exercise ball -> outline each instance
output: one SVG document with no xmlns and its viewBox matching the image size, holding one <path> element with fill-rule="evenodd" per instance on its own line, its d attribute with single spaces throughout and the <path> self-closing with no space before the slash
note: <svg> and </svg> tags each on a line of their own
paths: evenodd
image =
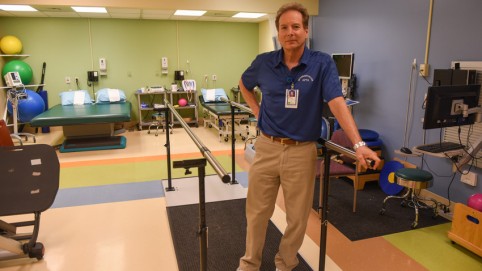
<svg viewBox="0 0 482 271">
<path fill-rule="evenodd" d="M 178 105 L 182 107 L 186 106 L 188 103 L 186 99 L 184 98 L 182 98 L 178 100 Z"/>
<path fill-rule="evenodd" d="M 22 50 L 22 44 L 20 40 L 16 37 L 11 35 L 8 35 L 1 38 L 0 43 L 0 50 L 5 54 L 19 54 Z"/>
<path fill-rule="evenodd" d="M 45 102 L 39 94 L 32 90 L 26 89 L 26 98 L 20 99 L 18 101 L 17 111 L 18 113 L 18 120 L 21 122 L 30 122 L 33 118 L 41 113 L 45 110 Z M 13 115 L 13 108 L 11 103 L 9 100 L 8 105 L 8 112 Z"/>
<path fill-rule="evenodd" d="M 31 67 L 25 62 L 20 60 L 12 60 L 8 62 L 7 62 L 3 68 L 2 71 L 2 77 L 3 77 L 9 72 L 18 72 L 23 84 L 26 85 L 30 84 L 31 80 L 32 80 L 33 74 Z"/>
<path fill-rule="evenodd" d="M 482 193 L 478 193 L 476 194 L 472 194 L 474 195 L 470 196 L 467 202 L 467 206 L 471 207 L 472 208 L 481 212 L 482 212 Z"/>
</svg>

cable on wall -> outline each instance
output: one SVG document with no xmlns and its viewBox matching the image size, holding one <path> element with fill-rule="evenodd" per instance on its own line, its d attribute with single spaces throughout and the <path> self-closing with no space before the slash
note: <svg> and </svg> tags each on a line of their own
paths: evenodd
<svg viewBox="0 0 482 271">
<path fill-rule="evenodd" d="M 89 17 L 88 22 L 89 39 L 90 50 L 91 56 L 91 70 L 95 69 L 94 68 L 93 52 L 92 39 L 91 24 L 91 20 Z"/>
<path fill-rule="evenodd" d="M 180 55 L 179 42 L 179 21 L 176 21 L 176 41 L 177 57 L 177 70 L 181 69 L 180 68 L 180 57 L 179 53 Z"/>
</svg>

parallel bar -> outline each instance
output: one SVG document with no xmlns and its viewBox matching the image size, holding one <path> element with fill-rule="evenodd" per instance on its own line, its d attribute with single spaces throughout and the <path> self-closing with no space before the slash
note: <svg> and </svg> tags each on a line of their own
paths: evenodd
<svg viewBox="0 0 482 271">
<path fill-rule="evenodd" d="M 237 183 L 235 177 L 235 135 L 234 118 L 235 114 L 234 109 L 237 108 L 248 113 L 253 114 L 252 110 L 249 108 L 241 104 L 232 101 L 224 97 L 219 98 L 224 102 L 229 103 L 231 107 L 232 131 L 232 174 L 233 178 L 232 183 L 233 184 Z"/>
<path fill-rule="evenodd" d="M 232 101 L 229 100 L 224 97 L 219 98 L 224 102 L 230 103 L 231 105 L 240 109 L 248 113 L 253 114 L 252 110 L 250 109 L 252 108 L 246 107 L 246 106 L 236 102 Z"/>
<path fill-rule="evenodd" d="M 221 179 L 225 183 L 230 183 L 231 178 L 228 174 L 214 157 L 209 150 L 192 131 L 189 126 L 184 120 L 170 103 L 167 99 L 164 99 L 165 104 L 171 111 L 174 117 L 176 117 L 182 126 L 197 146 L 203 155 L 210 164 Z"/>
<path fill-rule="evenodd" d="M 323 192 L 321 209 L 321 227 L 320 242 L 319 265 L 319 271 L 324 271 L 325 269 L 326 246 L 327 240 L 328 211 L 328 188 L 330 164 L 331 159 L 330 158 L 331 153 L 334 152 L 344 155 L 356 160 L 357 158 L 354 151 L 351 150 L 332 142 L 326 140 L 320 137 L 317 141 L 322 145 L 322 149 L 324 157 L 324 170 L 323 183 L 319 183 L 323 188 Z M 374 161 L 370 159 L 366 159 L 367 164 L 370 166 L 374 166 Z"/>
</svg>

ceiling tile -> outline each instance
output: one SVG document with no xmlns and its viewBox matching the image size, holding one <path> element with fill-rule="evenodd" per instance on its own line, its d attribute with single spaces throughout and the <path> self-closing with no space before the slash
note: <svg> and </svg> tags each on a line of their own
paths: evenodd
<svg viewBox="0 0 482 271">
<path fill-rule="evenodd" d="M 141 9 L 136 9 L 118 8 L 107 8 L 108 12 L 111 14 L 141 14 Z"/>
<path fill-rule="evenodd" d="M 51 17 L 81 17 L 75 12 L 43 12 L 46 16 Z"/>
<path fill-rule="evenodd" d="M 110 13 L 111 18 L 126 19 L 139 19 L 141 18 L 141 14 L 140 13 L 138 14 L 120 13 Z"/>
</svg>

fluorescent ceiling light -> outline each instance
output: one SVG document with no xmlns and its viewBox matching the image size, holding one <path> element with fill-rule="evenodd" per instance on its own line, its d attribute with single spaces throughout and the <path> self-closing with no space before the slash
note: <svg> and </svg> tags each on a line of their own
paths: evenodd
<svg viewBox="0 0 482 271">
<path fill-rule="evenodd" d="M 250 13 L 244 12 L 240 12 L 232 16 L 234 18 L 252 18 L 252 19 L 261 17 L 267 14 L 265 13 Z"/>
<path fill-rule="evenodd" d="M 77 12 L 94 13 L 107 13 L 107 12 L 106 8 L 102 7 L 72 7 L 73 10 Z"/>
<path fill-rule="evenodd" d="M 34 8 L 30 6 L 26 5 L 0 5 L 0 10 L 9 11 L 39 11 Z"/>
<path fill-rule="evenodd" d="M 202 16 L 207 11 L 197 10 L 176 10 L 176 13 L 175 11 L 174 15 L 183 16 Z"/>
</svg>

